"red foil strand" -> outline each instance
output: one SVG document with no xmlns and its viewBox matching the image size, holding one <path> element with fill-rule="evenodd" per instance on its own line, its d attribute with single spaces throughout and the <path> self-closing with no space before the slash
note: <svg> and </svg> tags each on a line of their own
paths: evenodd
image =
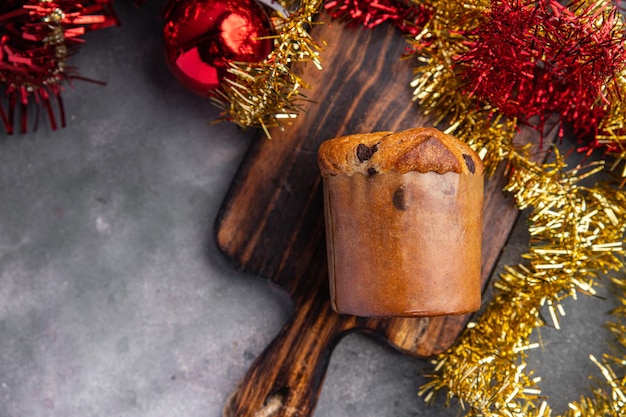
<svg viewBox="0 0 626 417">
<path fill-rule="evenodd" d="M 116 25 L 118 21 L 111 7 L 112 0 L 59 0 L 53 1 L 23 0 L 5 2 L 0 8 L 0 80 L 8 107 L 8 115 L 0 107 L 0 116 L 8 134 L 13 133 L 16 123 L 22 132 L 28 131 L 28 106 L 32 103 L 44 110 L 48 117 L 52 129 L 56 129 L 58 124 L 65 127 L 65 113 L 61 99 L 62 83 L 81 78 L 67 64 L 68 59 L 83 41 L 80 37 L 86 32 Z M 16 112 L 18 106 L 20 111 Z"/>
<path fill-rule="evenodd" d="M 409 0 L 375 0 L 371 1 L 363 0 L 331 0 L 326 3 L 324 7 L 333 19 L 339 19 L 347 22 L 350 27 L 362 26 L 369 29 L 373 28 L 383 23 L 388 22 L 393 24 L 399 28 L 403 33 L 414 36 L 418 34 L 422 27 L 432 16 L 432 10 L 424 5 L 419 5 Z"/>
</svg>

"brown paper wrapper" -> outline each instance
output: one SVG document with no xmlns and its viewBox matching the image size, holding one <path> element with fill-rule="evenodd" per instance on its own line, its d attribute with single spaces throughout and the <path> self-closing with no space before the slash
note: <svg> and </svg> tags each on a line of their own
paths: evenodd
<svg viewBox="0 0 626 417">
<path fill-rule="evenodd" d="M 340 175 L 324 177 L 324 198 L 331 299 L 333 308 L 339 313 L 361 316 L 430 316 L 465 313 L 478 310 L 481 300 L 481 242 L 484 180 L 482 175 L 460 174 L 450 172 L 445 174 L 409 172 L 402 174 L 390 172 L 379 175 Z"/>
</svg>

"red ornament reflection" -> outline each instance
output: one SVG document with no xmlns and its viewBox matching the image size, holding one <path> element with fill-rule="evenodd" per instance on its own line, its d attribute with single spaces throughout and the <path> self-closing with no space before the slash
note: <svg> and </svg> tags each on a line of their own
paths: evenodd
<svg viewBox="0 0 626 417">
<path fill-rule="evenodd" d="M 219 88 L 222 79 L 225 75 L 229 61 L 260 62 L 271 52 L 273 45 L 271 40 L 266 38 L 271 32 L 271 24 L 267 15 L 258 3 L 252 0 L 174 0 L 166 10 L 165 15 L 164 41 L 168 65 L 174 74 L 187 88 L 196 93 L 205 96 L 211 91 Z"/>
</svg>

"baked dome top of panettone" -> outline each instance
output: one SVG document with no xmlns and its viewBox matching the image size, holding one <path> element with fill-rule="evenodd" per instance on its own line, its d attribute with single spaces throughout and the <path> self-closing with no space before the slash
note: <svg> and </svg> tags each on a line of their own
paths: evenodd
<svg viewBox="0 0 626 417">
<path fill-rule="evenodd" d="M 431 172 L 442 174 L 450 173 L 483 175 L 483 163 L 475 152 L 465 143 L 434 128 L 413 128 L 399 132 L 380 132 L 350 135 L 328 140 L 321 144 L 318 154 L 318 162 L 323 176 L 332 176 L 340 174 L 351 175 L 358 173 L 365 175 L 371 175 L 389 172 L 404 173 L 415 171 L 422 173 Z"/>
</svg>

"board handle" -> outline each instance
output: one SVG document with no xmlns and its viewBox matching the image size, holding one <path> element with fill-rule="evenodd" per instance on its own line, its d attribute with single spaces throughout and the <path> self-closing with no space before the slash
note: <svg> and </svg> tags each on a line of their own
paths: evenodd
<svg viewBox="0 0 626 417">
<path fill-rule="evenodd" d="M 352 318 L 340 316 L 332 312 L 328 302 L 316 303 L 311 302 L 296 307 L 294 317 L 286 323 L 277 336 L 255 361 L 237 388 L 230 396 L 223 413 L 223 417 L 306 417 L 313 413 L 321 388 L 331 354 L 337 343 L 351 326 Z"/>
</svg>

